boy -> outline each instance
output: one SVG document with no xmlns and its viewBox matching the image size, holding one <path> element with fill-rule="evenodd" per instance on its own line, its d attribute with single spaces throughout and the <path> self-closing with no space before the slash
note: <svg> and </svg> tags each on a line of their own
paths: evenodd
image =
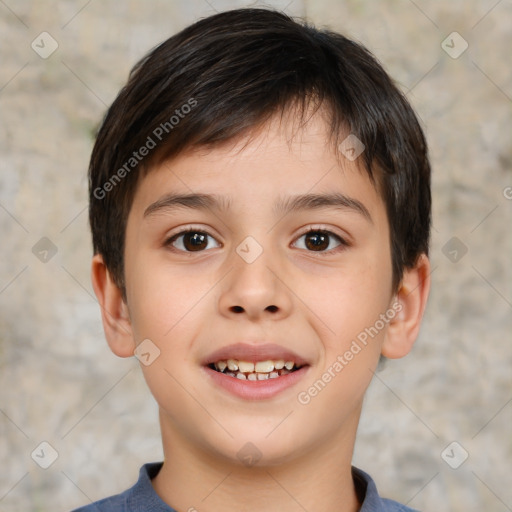
<svg viewBox="0 0 512 512">
<path fill-rule="evenodd" d="M 158 404 L 165 461 L 143 465 L 136 486 L 121 494 L 84 507 L 80 511 L 265 511 L 354 512 L 411 510 L 393 501 L 381 499 L 369 474 L 350 466 L 363 397 L 380 357 L 405 357 L 417 336 L 429 289 L 430 169 L 424 135 L 410 106 L 369 51 L 345 37 L 296 22 L 281 13 L 257 8 L 224 12 L 199 21 L 161 44 L 135 66 L 127 83 L 107 113 L 97 137 L 90 164 L 90 217 L 94 249 L 92 277 L 109 346 L 120 357 L 138 356 L 147 383 Z"/>
</svg>

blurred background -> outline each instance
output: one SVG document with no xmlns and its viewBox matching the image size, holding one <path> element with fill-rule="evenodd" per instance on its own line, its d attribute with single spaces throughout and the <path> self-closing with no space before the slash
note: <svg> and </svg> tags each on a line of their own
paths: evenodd
<svg viewBox="0 0 512 512">
<path fill-rule="evenodd" d="M 0 231 L 0 461 L 0 511 L 64 511 L 131 487 L 143 462 L 162 460 L 156 405 L 146 388 L 136 359 L 118 359 L 107 348 L 89 276 L 91 246 L 87 218 L 87 167 L 95 129 L 136 61 L 155 45 L 201 17 L 236 7 L 269 5 L 339 31 L 365 44 L 381 61 L 416 109 L 429 140 L 433 171 L 434 222 L 432 244 L 432 290 L 422 330 L 413 352 L 402 360 L 387 361 L 370 386 L 356 444 L 354 464 L 371 473 L 382 495 L 421 510 L 459 512 L 512 510 L 511 462 L 512 458 L 512 128 L 512 1 L 501 0 L 383 0 L 279 0 L 268 3 L 220 0 L 157 1 L 71 0 L 52 1 L 0 0 Z"/>
</svg>

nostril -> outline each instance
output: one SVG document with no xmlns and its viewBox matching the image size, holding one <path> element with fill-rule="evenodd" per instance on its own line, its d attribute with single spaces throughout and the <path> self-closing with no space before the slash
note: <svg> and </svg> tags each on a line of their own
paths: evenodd
<svg viewBox="0 0 512 512">
<path fill-rule="evenodd" d="M 230 308 L 232 312 L 240 313 L 244 311 L 244 308 L 240 306 L 233 306 Z M 278 311 L 278 307 L 274 305 L 270 305 L 272 306 L 267 306 L 265 309 L 269 311 L 274 313 L 274 312 Z"/>
</svg>

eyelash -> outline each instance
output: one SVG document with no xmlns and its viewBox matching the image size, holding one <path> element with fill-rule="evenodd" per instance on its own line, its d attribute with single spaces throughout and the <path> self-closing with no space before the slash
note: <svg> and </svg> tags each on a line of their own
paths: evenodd
<svg viewBox="0 0 512 512">
<path fill-rule="evenodd" d="M 304 249 L 308 252 L 314 253 L 323 256 L 328 256 L 339 252 L 350 246 L 350 245 L 345 239 L 331 231 L 320 228 L 316 228 L 312 226 L 308 226 L 307 230 L 300 234 L 296 239 L 297 240 L 308 234 L 312 233 L 324 235 L 335 238 L 339 243 L 339 245 L 333 249 L 320 251 L 315 251 Z M 172 246 L 173 242 L 185 235 L 189 233 L 200 233 L 212 238 L 215 238 L 207 232 L 201 229 L 195 229 L 191 227 L 186 229 L 172 235 L 172 236 L 165 240 L 164 246 L 169 247 L 174 251 L 192 255 L 197 252 L 205 252 L 207 249 L 199 251 L 189 251 L 178 249 Z"/>
</svg>

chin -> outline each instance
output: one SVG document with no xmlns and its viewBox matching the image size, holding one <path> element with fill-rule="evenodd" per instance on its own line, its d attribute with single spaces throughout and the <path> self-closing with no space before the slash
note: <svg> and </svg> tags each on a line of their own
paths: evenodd
<svg viewBox="0 0 512 512">
<path fill-rule="evenodd" d="M 233 433 L 234 438 L 223 437 L 222 441 L 218 439 L 211 442 L 211 448 L 217 457 L 225 459 L 228 464 L 234 464 L 241 467 L 254 468 L 270 467 L 284 464 L 291 462 L 299 456 L 301 452 L 305 452 L 303 447 L 301 451 L 301 444 L 307 444 L 305 439 L 292 435 L 284 429 L 279 432 L 280 427 L 274 431 L 271 430 L 279 423 L 274 423 L 273 427 L 269 429 L 267 423 L 262 427 L 260 421 L 260 425 L 247 426 L 242 430 L 238 428 L 232 430 L 226 425 L 227 430 Z"/>
</svg>

